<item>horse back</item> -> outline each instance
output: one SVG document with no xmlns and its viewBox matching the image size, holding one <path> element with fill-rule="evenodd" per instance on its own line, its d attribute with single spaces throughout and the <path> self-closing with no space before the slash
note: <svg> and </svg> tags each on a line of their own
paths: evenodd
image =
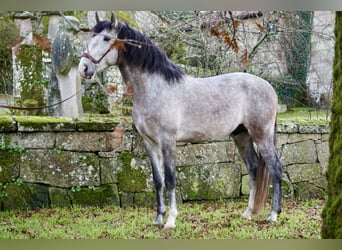
<svg viewBox="0 0 342 250">
<path fill-rule="evenodd" d="M 186 80 L 183 95 L 183 105 L 178 136 L 179 140 L 192 141 L 205 141 L 226 139 L 241 123 L 248 128 L 254 128 L 263 130 L 263 126 L 274 126 L 277 104 L 277 97 L 273 88 L 268 82 L 261 78 L 247 73 L 233 73 L 207 78 L 190 78 Z"/>
</svg>

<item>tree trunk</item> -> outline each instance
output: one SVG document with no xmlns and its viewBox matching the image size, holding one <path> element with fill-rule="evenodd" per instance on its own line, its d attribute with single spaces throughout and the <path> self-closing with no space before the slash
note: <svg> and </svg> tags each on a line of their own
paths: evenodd
<svg viewBox="0 0 342 250">
<path fill-rule="evenodd" d="M 289 15 L 289 27 L 294 27 L 294 32 L 290 33 L 288 39 L 286 51 L 286 61 L 288 72 L 291 76 L 298 84 L 298 88 L 295 95 L 295 99 L 299 101 L 299 105 L 310 105 L 310 95 L 306 80 L 310 64 L 311 41 L 311 37 L 313 20 L 313 11 L 299 11 L 294 13 L 291 12 Z"/>
<path fill-rule="evenodd" d="M 337 238 L 342 239 L 342 129 L 341 131 L 342 125 L 342 11 L 336 11 L 335 30 L 335 54 L 333 66 L 333 99 L 332 101 L 330 130 L 329 141 L 329 151 L 330 149 L 329 161 L 327 177 L 328 181 L 328 196 L 326 204 L 322 214 L 323 221 L 322 230 L 322 238 Z"/>
</svg>

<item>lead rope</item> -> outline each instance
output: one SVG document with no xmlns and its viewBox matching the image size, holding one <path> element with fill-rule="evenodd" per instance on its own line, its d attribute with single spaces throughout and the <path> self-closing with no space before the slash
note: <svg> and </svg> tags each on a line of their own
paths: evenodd
<svg viewBox="0 0 342 250">
<path fill-rule="evenodd" d="M 65 102 L 79 94 L 83 91 L 84 91 L 89 88 L 90 85 L 85 88 L 82 88 L 72 95 L 67 98 L 56 103 L 44 106 L 32 107 L 22 107 L 6 105 L 1 105 L 0 103 L 0 108 L 12 109 L 19 110 L 37 110 L 50 108 L 61 104 Z"/>
</svg>

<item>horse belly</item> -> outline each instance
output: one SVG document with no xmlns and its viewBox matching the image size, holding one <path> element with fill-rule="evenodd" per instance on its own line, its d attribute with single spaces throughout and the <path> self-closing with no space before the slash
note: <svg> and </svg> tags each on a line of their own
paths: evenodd
<svg viewBox="0 0 342 250">
<path fill-rule="evenodd" d="M 226 140 L 234 130 L 239 124 L 235 122 L 229 122 L 229 120 L 214 120 L 209 118 L 206 122 L 200 120 L 196 125 L 192 122 L 186 123 L 182 125 L 178 131 L 177 136 L 177 142 L 191 142 L 195 143 L 215 141 L 219 141 Z"/>
</svg>

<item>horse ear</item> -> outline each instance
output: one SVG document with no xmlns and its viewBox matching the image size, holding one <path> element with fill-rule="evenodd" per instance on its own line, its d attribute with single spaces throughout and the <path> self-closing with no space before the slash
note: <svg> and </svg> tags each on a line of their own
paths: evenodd
<svg viewBox="0 0 342 250">
<path fill-rule="evenodd" d="M 95 13 L 96 23 L 99 23 L 100 21 L 99 14 L 98 16 L 97 10 Z"/>
<path fill-rule="evenodd" d="M 113 28 L 117 27 L 116 26 L 116 19 L 113 12 L 111 14 L 111 23 Z"/>
</svg>

